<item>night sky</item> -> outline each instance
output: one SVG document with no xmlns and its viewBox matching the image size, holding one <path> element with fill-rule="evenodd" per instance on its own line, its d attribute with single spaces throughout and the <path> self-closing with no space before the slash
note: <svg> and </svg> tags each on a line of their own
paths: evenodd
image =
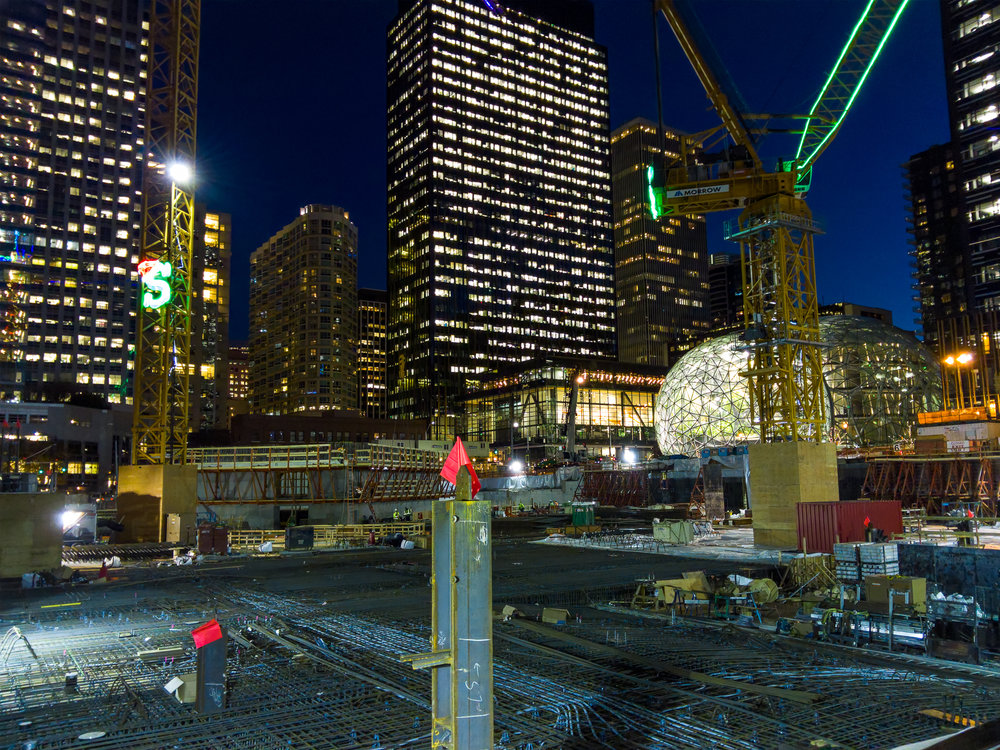
<svg viewBox="0 0 1000 750">
<path fill-rule="evenodd" d="M 278 6 L 271 0 L 203 0 L 198 137 L 198 200 L 233 216 L 231 334 L 235 341 L 247 338 L 249 255 L 309 203 L 332 203 L 348 210 L 359 231 L 359 286 L 386 288 L 385 175 L 385 29 L 396 13 L 396 0 L 287 0 Z M 817 274 L 821 303 L 850 301 L 892 309 L 896 326 L 914 328 L 908 263 L 902 164 L 913 154 L 948 138 L 938 0 L 913 0 L 836 139 L 818 161 L 807 202 L 827 233 L 816 238 Z M 807 112 L 865 3 L 860 0 L 698 0 L 695 10 L 750 109 L 756 112 Z M 656 121 L 653 42 L 648 0 L 595 0 L 597 42 L 608 48 L 611 129 L 639 115 Z M 665 124 L 694 133 L 719 123 L 663 17 L 659 19 Z M 738 247 L 721 239 L 721 222 L 730 213 L 709 217 L 709 252 L 734 252 Z M 793 136 L 771 135 L 761 150 L 764 157 L 795 153 Z"/>
</svg>

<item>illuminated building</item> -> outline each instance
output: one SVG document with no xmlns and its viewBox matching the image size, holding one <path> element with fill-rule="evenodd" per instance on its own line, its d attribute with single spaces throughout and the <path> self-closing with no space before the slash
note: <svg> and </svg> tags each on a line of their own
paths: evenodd
<svg viewBox="0 0 1000 750">
<path fill-rule="evenodd" d="M 25 322 L 25 263 L 30 262 L 34 239 L 35 183 L 41 121 L 42 98 L 36 82 L 41 76 L 44 54 L 45 8 L 40 3 L 23 2 L 5 4 L 11 12 L 10 17 L 0 20 L 0 184 L 3 188 L 0 192 L 0 400 L 18 400 L 22 394 Z"/>
<path fill-rule="evenodd" d="M 228 423 L 228 384 L 230 266 L 231 248 L 231 218 L 229 214 L 207 211 L 204 205 L 196 204 L 195 217 L 194 263 L 192 269 L 191 400 L 189 408 L 189 422 L 191 431 L 207 429 L 225 429 Z"/>
<path fill-rule="evenodd" d="M 0 103 L 0 185 L 14 184 L 16 189 L 0 198 L 0 254 L 9 259 L 15 246 L 21 261 L 17 295 L 23 327 L 18 331 L 24 381 L 74 383 L 116 404 L 129 401 L 130 344 L 134 331 L 134 287 L 139 221 L 145 64 L 140 4 L 121 0 L 17 0 L 3 4 L 2 75 Z M 8 301 L 15 295 L 8 286 L 3 296 Z M 23 97 L 25 81 L 30 80 L 31 92 Z M 2 301 L 6 317 L 12 307 Z"/>
<path fill-rule="evenodd" d="M 228 395 L 227 400 L 230 419 L 237 414 L 249 413 L 249 346 L 242 344 L 230 344 L 228 358 Z"/>
<path fill-rule="evenodd" d="M 3 477 L 34 476 L 41 491 L 85 492 L 93 496 L 107 494 L 117 478 L 117 467 L 127 452 L 126 447 L 131 434 L 131 411 L 123 406 L 100 408 L 64 403 L 42 402 L 0 403 L 0 473 Z"/>
<path fill-rule="evenodd" d="M 346 211 L 336 206 L 312 204 L 302 208 L 298 217 L 257 249 L 250 258 L 250 397 L 252 414 L 286 414 L 303 411 L 357 408 L 356 352 L 357 338 L 357 230 Z"/>
<path fill-rule="evenodd" d="M 836 315 L 820 317 L 825 395 L 830 403 L 828 430 L 832 441 L 842 446 L 883 446 L 911 438 L 918 412 L 932 411 L 940 407 L 941 371 L 930 352 L 913 335 L 872 317 Z M 747 380 L 740 372 L 746 369 L 747 351 L 736 332 L 708 340 L 686 354 L 667 375 L 655 404 L 655 429 L 660 449 L 665 455 L 680 454 L 696 455 L 704 447 L 717 447 L 757 441 L 759 436 L 751 418 Z"/>
<path fill-rule="evenodd" d="M 357 360 L 359 409 L 369 419 L 385 419 L 387 414 L 386 355 L 386 318 L 387 294 L 384 290 L 360 289 L 358 293 L 358 337 Z"/>
<path fill-rule="evenodd" d="M 607 66 L 605 49 L 593 42 L 593 8 L 580 0 L 512 1 L 492 10 L 480 0 L 400 0 L 398 13 L 388 31 L 388 342 L 389 412 L 392 417 L 432 417 L 432 439 L 454 434 L 456 406 L 470 385 L 508 365 L 551 354 L 609 359 L 615 355 L 613 252 L 611 232 Z"/>
<path fill-rule="evenodd" d="M 949 108 L 950 142 L 914 155 L 906 165 L 907 187 L 911 213 L 911 245 L 924 338 L 940 358 L 966 350 L 975 355 L 968 369 L 970 405 L 989 405 L 991 414 L 997 414 L 998 402 L 995 383 L 1000 372 L 1000 316 L 1000 179 L 1000 138 L 997 134 L 997 122 L 1000 117 L 1000 88 L 998 82 L 1000 58 L 1000 11 L 983 1 L 940 0 L 946 90 Z"/>
<path fill-rule="evenodd" d="M 510 445 L 514 453 L 535 460 L 551 456 L 561 457 L 567 442 L 568 415 L 574 381 L 579 378 L 575 418 L 576 450 L 590 456 L 613 455 L 623 446 L 652 449 L 655 444 L 653 405 L 664 379 L 663 368 L 568 358 L 529 361 L 503 375 L 483 381 L 465 400 L 466 438 L 471 441 L 483 441 L 505 449 Z"/>
<path fill-rule="evenodd" d="M 702 217 L 677 216 L 654 221 L 649 209 L 647 170 L 650 165 L 663 163 L 664 155 L 656 124 L 642 118 L 636 118 L 614 131 L 611 137 L 612 192 L 614 205 L 614 228 L 618 358 L 623 363 L 667 366 L 671 363 L 667 347 L 680 339 L 707 333 L 709 326 L 707 246 L 706 224 Z M 666 157 L 669 162 L 680 158 L 679 134 L 665 128 Z"/>
</svg>

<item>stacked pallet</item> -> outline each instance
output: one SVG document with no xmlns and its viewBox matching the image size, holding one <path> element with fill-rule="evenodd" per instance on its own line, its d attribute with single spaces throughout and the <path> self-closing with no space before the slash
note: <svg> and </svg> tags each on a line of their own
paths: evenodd
<svg viewBox="0 0 1000 750">
<path fill-rule="evenodd" d="M 836 578 L 840 581 L 847 583 L 858 583 L 861 579 L 861 570 L 860 557 L 858 549 L 861 545 L 857 543 L 835 543 L 834 548 L 834 565 Z"/>
<path fill-rule="evenodd" d="M 871 543 L 859 545 L 861 572 L 863 578 L 875 575 L 883 576 L 899 574 L 898 545 L 894 543 Z"/>
</svg>

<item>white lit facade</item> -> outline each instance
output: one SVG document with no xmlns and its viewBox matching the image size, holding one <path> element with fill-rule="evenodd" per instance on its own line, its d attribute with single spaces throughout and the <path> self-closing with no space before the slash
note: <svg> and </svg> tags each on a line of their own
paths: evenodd
<svg viewBox="0 0 1000 750">
<path fill-rule="evenodd" d="M 400 12 L 388 32 L 388 333 L 389 413 L 395 417 L 436 417 L 434 431 L 444 433 L 454 425 L 445 420 L 471 384 L 508 364 L 551 355 L 610 358 L 615 354 L 613 245 L 611 235 L 607 62 L 605 49 L 593 41 L 592 8 L 581 2 L 530 3 L 530 13 L 509 2 L 497 13 L 478 0 L 400 0 Z"/>
</svg>

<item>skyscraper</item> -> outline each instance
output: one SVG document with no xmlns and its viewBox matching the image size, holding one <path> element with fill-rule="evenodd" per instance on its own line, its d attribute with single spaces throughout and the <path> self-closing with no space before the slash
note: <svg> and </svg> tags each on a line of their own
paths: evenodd
<svg viewBox="0 0 1000 750">
<path fill-rule="evenodd" d="M 115 403 L 125 403 L 131 365 L 128 349 L 134 328 L 134 280 L 139 223 L 145 66 L 143 28 L 139 4 L 131 0 L 4 0 L 0 5 L 0 118 L 0 186 L 0 243 L 5 285 L 0 300 L 5 320 L 15 324 L 3 334 L 6 347 L 18 347 L 22 378 L 36 384 L 54 381 L 79 384 Z"/>
<path fill-rule="evenodd" d="M 387 418 L 386 329 L 387 294 L 384 290 L 360 289 L 358 293 L 358 336 L 357 359 L 358 385 L 358 405 L 363 414 L 372 419 L 383 419 Z"/>
<path fill-rule="evenodd" d="M 996 310 L 1000 305 L 1000 180 L 993 178 L 1000 170 L 1000 140 L 995 132 L 1000 114 L 1000 92 L 997 69 L 997 51 L 1000 47 L 1000 12 L 987 3 L 964 0 L 941 0 L 942 25 L 946 81 L 952 142 L 957 151 L 965 208 L 968 250 L 972 266 L 967 270 L 971 283 L 967 309 Z"/>
<path fill-rule="evenodd" d="M 192 432 L 204 429 L 224 429 L 228 422 L 229 293 L 230 287 L 231 219 L 230 214 L 208 211 L 203 204 L 195 204 L 195 218 L 194 261 L 192 270 L 191 403 L 189 409 L 189 421 Z"/>
<path fill-rule="evenodd" d="M 741 260 L 739 254 L 714 253 L 709 256 L 708 276 L 709 284 L 709 306 L 711 330 L 726 329 L 736 326 L 743 327 L 743 290 Z"/>
<path fill-rule="evenodd" d="M 911 157 L 905 166 L 907 182 L 907 198 L 911 215 L 908 228 L 910 238 L 913 273 L 921 319 L 914 321 L 922 327 L 925 343 L 939 353 L 939 324 L 969 314 L 972 295 L 971 261 L 967 239 L 964 209 L 965 204 L 955 145 L 950 143 L 935 146 Z"/>
<path fill-rule="evenodd" d="M 250 325 L 250 393 L 252 412 L 260 414 L 284 414 L 305 411 L 357 408 L 356 352 L 357 332 L 357 230 L 346 211 L 336 206 L 312 204 L 300 209 L 300 215 L 251 254 Z"/>
<path fill-rule="evenodd" d="M 249 413 L 249 389 L 250 385 L 249 372 L 249 347 L 245 344 L 230 344 L 228 356 L 228 390 L 227 399 L 230 421 L 234 415 Z"/>
<path fill-rule="evenodd" d="M 614 222 L 618 355 L 622 363 L 669 366 L 668 346 L 678 340 L 705 333 L 709 327 L 707 233 L 703 217 L 678 216 L 656 221 L 650 213 L 646 169 L 655 162 L 661 165 L 665 146 L 667 160 L 680 159 L 679 133 L 666 129 L 662 142 L 657 133 L 657 125 L 642 118 L 636 118 L 615 130 L 611 137 L 612 192 L 614 205 Z"/>
<path fill-rule="evenodd" d="M 907 192 L 911 213 L 911 240 L 923 332 L 926 340 L 941 358 L 970 350 L 974 356 L 959 366 L 947 365 L 944 372 L 945 379 L 965 380 L 965 405 L 991 405 L 992 415 L 999 411 L 996 383 L 1000 373 L 1000 179 L 995 178 L 1000 168 L 1000 139 L 996 133 L 1000 104 L 996 56 L 1000 45 L 1000 13 L 983 0 L 940 0 L 946 86 L 949 110 L 950 141 L 913 156 L 907 164 Z"/>
<path fill-rule="evenodd" d="M 434 436 L 442 436 L 455 427 L 446 420 L 469 383 L 506 364 L 555 353 L 602 359 L 615 356 L 606 50 L 593 41 L 593 8 L 582 0 L 514 1 L 498 6 L 473 0 L 399 0 L 399 12 L 388 30 L 388 332 L 389 412 L 395 417 L 434 417 Z"/>
</svg>

